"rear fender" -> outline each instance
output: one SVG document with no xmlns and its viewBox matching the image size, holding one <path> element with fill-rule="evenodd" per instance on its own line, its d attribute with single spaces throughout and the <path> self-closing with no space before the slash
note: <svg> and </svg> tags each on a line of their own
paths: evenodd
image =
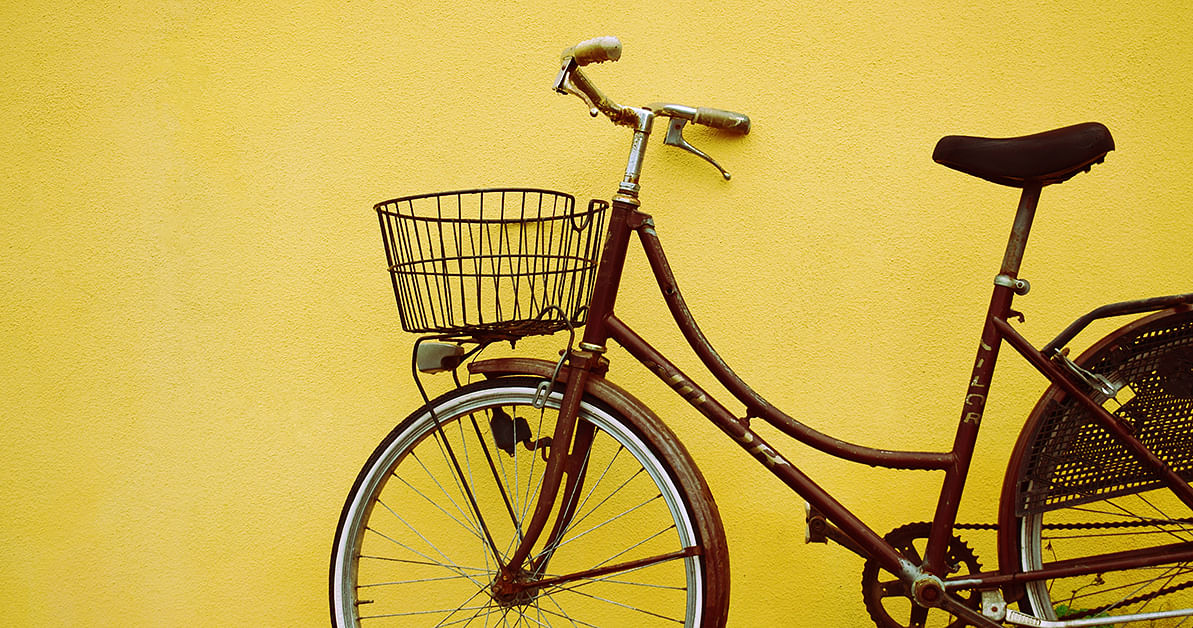
<svg viewBox="0 0 1193 628">
<path fill-rule="evenodd" d="M 1049 387 L 1037 403 L 1022 428 L 1009 460 L 1001 492 L 999 509 L 998 548 L 999 570 L 1002 575 L 1010 575 L 1019 571 L 1019 547 L 1016 511 L 1017 481 L 1019 471 L 1035 440 L 1050 404 L 1064 400 L 1066 393 L 1055 384 Z M 1185 316 L 1191 310 L 1191 305 L 1182 305 L 1174 308 L 1158 312 L 1131 322 L 1114 331 L 1098 341 L 1073 361 L 1078 365 L 1086 368 L 1098 356 L 1124 339 L 1134 337 L 1140 328 L 1160 322 L 1167 318 Z M 1012 584 L 1004 587 L 1004 595 L 1008 603 L 1019 599 L 1025 594 L 1021 584 Z"/>
</svg>

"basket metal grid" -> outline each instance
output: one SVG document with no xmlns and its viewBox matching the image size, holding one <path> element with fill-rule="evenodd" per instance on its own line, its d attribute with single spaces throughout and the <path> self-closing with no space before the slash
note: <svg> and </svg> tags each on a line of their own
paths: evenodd
<svg viewBox="0 0 1193 628">
<path fill-rule="evenodd" d="M 1088 369 L 1127 386 L 1135 396 L 1113 412 L 1130 426 L 1136 437 L 1184 478 L 1193 480 L 1193 452 L 1188 445 L 1188 436 L 1193 429 L 1193 364 L 1188 360 L 1193 347 L 1193 312 L 1174 319 L 1162 319 L 1119 342 L 1116 348 L 1103 352 Z M 1030 456 L 1025 459 L 1022 476 L 1030 481 L 1016 514 L 1045 511 L 1159 488 L 1162 483 L 1082 407 L 1073 398 L 1065 397 L 1050 404 Z"/>
<path fill-rule="evenodd" d="M 592 289 L 608 202 L 594 200 L 584 209 L 577 209 L 573 195 L 532 188 L 500 188 L 456 191 L 404 197 L 376 204 L 389 270 L 403 328 L 409 332 L 487 340 L 547 334 L 584 324 Z"/>
</svg>

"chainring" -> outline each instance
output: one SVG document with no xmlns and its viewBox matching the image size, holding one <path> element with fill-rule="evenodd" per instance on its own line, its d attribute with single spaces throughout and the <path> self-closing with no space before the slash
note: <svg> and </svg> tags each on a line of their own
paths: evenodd
<svg viewBox="0 0 1193 628">
<path fill-rule="evenodd" d="M 940 610 L 922 608 L 912 600 L 902 581 L 880 568 L 876 561 L 870 559 L 865 562 L 862 574 L 862 594 L 867 611 L 878 628 L 959 628 L 970 625 Z M 915 522 L 898 527 L 883 537 L 901 555 L 916 565 L 922 564 L 923 558 L 921 553 L 930 532 L 931 524 L 927 522 Z M 950 568 L 950 575 L 961 573 L 978 573 L 981 569 L 980 564 L 972 549 L 957 536 L 952 536 L 947 551 L 947 557 Z M 959 597 L 974 609 L 979 608 L 980 599 L 977 591 L 959 592 Z"/>
</svg>

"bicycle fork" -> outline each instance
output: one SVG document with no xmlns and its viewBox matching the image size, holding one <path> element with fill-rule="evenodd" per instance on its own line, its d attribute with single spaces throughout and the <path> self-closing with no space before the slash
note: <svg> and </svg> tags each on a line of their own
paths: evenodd
<svg viewBox="0 0 1193 628">
<path fill-rule="evenodd" d="M 613 200 L 612 215 L 601 256 L 583 338 L 578 349 L 568 351 L 569 374 L 552 439 L 553 443 L 535 509 L 516 549 L 493 584 L 494 596 L 501 601 L 524 596 L 524 591 L 539 587 L 548 562 L 567 529 L 576 508 L 574 496 L 582 488 L 585 465 L 594 430 L 589 424 L 577 428 L 578 412 L 590 375 L 595 372 L 603 374 L 609 363 L 603 356 L 604 344 L 608 337 L 604 318 L 613 311 L 631 231 L 627 219 L 638 209 L 637 182 L 653 116 L 642 110 L 635 132 L 625 178 Z M 568 474 L 564 503 L 540 555 L 534 558 L 528 569 L 523 566 L 544 530 L 558 499 L 564 473 Z"/>
<path fill-rule="evenodd" d="M 605 362 L 599 352 L 583 349 L 570 351 L 567 358 L 571 366 L 557 420 L 551 440 L 552 446 L 538 494 L 538 500 L 529 523 L 521 532 L 519 544 L 507 562 L 503 564 L 492 588 L 495 599 L 513 603 L 539 587 L 548 563 L 569 527 L 577 508 L 577 495 L 583 488 L 588 456 L 595 432 L 593 424 L 578 421 L 579 408 L 590 373 L 595 369 L 603 369 Z M 531 553 L 545 529 L 560 499 L 560 487 L 564 487 L 563 498 L 555 523 L 548 535 L 540 553 L 531 559 Z"/>
</svg>

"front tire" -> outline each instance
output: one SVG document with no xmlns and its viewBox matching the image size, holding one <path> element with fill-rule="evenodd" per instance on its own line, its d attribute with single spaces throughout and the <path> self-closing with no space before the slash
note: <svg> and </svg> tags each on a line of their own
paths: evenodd
<svg viewBox="0 0 1193 628">
<path fill-rule="evenodd" d="M 645 412 L 630 418 L 587 396 L 580 407 L 580 424 L 593 427 L 593 440 L 580 475 L 585 481 L 569 496 L 562 485 L 553 514 L 530 556 L 550 555 L 537 572 L 525 565 L 522 572 L 529 581 L 624 565 L 625 569 L 528 589 L 517 597 L 495 595 L 492 585 L 500 567 L 513 552 L 534 509 L 550 440 L 562 394 L 554 391 L 541 411 L 531 405 L 541 378 L 507 377 L 471 384 L 441 396 L 410 416 L 385 437 L 360 473 L 341 513 L 331 560 L 330 597 L 333 625 L 342 628 L 379 626 L 648 626 L 653 625 L 722 626 L 726 612 L 728 571 L 723 532 L 706 488 L 686 452 L 666 429 Z M 551 552 L 543 547 L 565 502 L 577 506 L 564 534 Z"/>
</svg>

